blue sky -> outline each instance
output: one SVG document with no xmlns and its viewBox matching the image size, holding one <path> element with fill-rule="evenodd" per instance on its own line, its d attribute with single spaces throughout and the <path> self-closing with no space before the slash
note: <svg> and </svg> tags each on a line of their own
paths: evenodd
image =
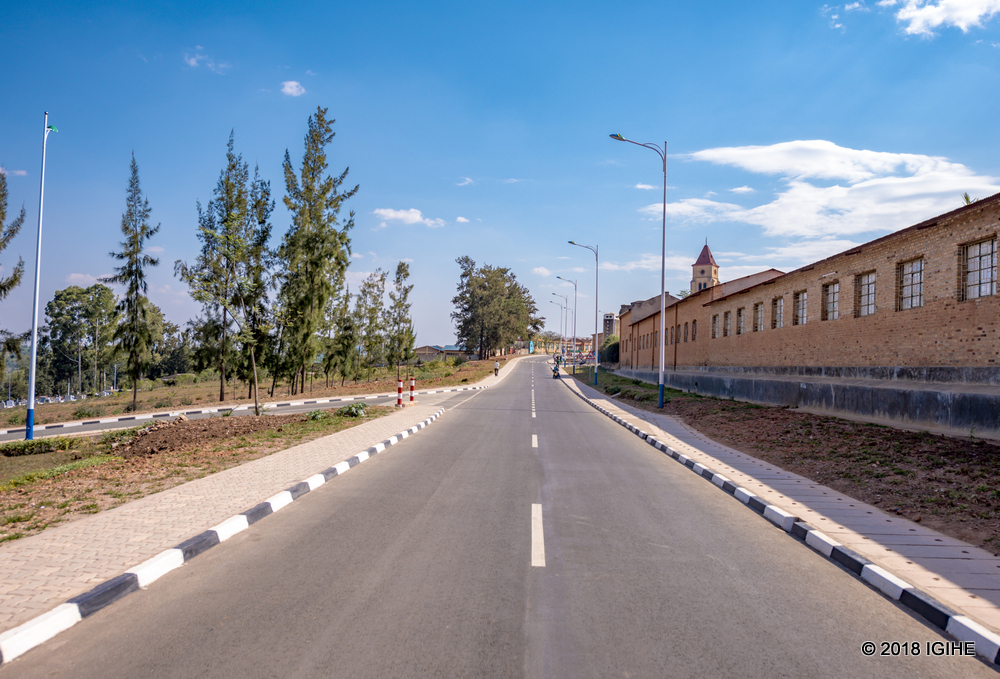
<svg viewBox="0 0 1000 679">
<path fill-rule="evenodd" d="M 41 300 L 71 284 L 88 285 L 112 270 L 109 252 L 117 248 L 132 151 L 160 233 L 152 241 L 162 264 L 150 274 L 150 297 L 179 325 L 200 312 L 173 273 L 173 261 L 197 256 L 196 201 L 207 202 L 223 165 L 229 131 L 234 130 L 237 150 L 273 184 L 275 245 L 288 227 L 281 163 L 286 148 L 299 163 L 308 116 L 327 106 L 338 134 L 328 151 L 332 171 L 350 167 L 348 182 L 361 188 L 349 205 L 357 214 L 349 279 L 354 286 L 376 267 L 392 271 L 399 259 L 411 260 L 417 345 L 454 342 L 450 303 L 458 280 L 457 256 L 513 269 L 555 330 L 560 316 L 551 293 L 573 293 L 556 275 L 579 280 L 579 335 L 593 330 L 594 259 L 567 240 L 601 246 L 601 312 L 656 295 L 660 268 L 662 167 L 654 152 L 609 139 L 613 131 L 640 142 L 669 143 L 666 289 L 674 293 L 689 286 L 692 265 L 707 237 L 726 281 L 770 266 L 786 271 L 960 206 L 963 190 L 978 198 L 1000 192 L 1000 0 L 889 0 L 840 4 L 797 2 L 462 3 L 49 3 L 9 0 L 0 5 L 0 156 L 9 186 L 8 220 L 24 204 L 28 223 L 0 259 L 0 276 L 22 256 L 28 264 L 25 283 L 0 304 L 0 328 L 23 332 L 30 324 L 43 111 L 60 131 L 48 138 Z"/>
</svg>

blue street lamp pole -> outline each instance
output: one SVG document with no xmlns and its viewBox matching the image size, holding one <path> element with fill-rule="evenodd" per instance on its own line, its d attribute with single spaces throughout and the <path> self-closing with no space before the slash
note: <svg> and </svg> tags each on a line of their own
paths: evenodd
<svg viewBox="0 0 1000 679">
<path fill-rule="evenodd" d="M 609 135 L 613 139 L 638 145 L 655 151 L 661 157 L 663 172 L 663 208 L 661 264 L 661 282 L 660 328 L 658 341 L 660 350 L 659 357 L 659 395 L 658 404 L 662 409 L 664 401 L 664 390 L 665 334 L 665 248 L 666 230 L 665 226 L 666 210 L 667 164 L 667 142 L 665 141 L 662 150 L 656 144 L 636 142 L 625 138 L 618 133 Z"/>
<path fill-rule="evenodd" d="M 26 419 L 25 440 L 33 440 L 33 433 L 37 352 L 37 331 L 40 270 L 42 226 L 44 191 L 45 165 L 47 138 L 50 131 L 59 131 L 54 127 L 48 125 L 48 112 L 45 112 L 44 117 L 43 147 L 41 171 L 36 257 L 32 324 L 31 357 L 29 376 L 28 395 L 29 399 Z"/>
<path fill-rule="evenodd" d="M 598 349 L 597 343 L 598 333 L 598 307 L 599 285 L 599 246 L 591 246 L 579 244 L 571 240 L 567 242 L 575 246 L 586 248 L 595 254 L 595 327 L 593 344 L 594 360 L 594 386 L 597 387 Z"/>
<path fill-rule="evenodd" d="M 560 276 L 557 276 L 558 279 L 573 283 L 574 289 L 574 299 L 573 322 L 573 343 L 575 349 L 577 336 L 577 281 L 575 280 L 571 281 Z M 573 368 L 573 373 L 575 377 L 576 360 L 574 361 Z"/>
</svg>

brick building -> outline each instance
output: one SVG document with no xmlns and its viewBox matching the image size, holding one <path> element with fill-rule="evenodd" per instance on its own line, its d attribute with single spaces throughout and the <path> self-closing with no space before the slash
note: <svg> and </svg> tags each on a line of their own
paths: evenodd
<svg viewBox="0 0 1000 679">
<path fill-rule="evenodd" d="M 761 401 L 804 405 L 818 400 L 828 410 L 853 410 L 846 401 L 838 405 L 834 387 L 828 396 L 791 396 L 789 384 L 719 386 L 709 377 L 767 375 L 772 383 L 779 377 L 809 376 L 835 380 L 872 380 L 867 397 L 874 416 L 928 422 L 927 409 L 939 408 L 943 394 L 973 391 L 1000 397 L 1000 299 L 997 295 L 997 233 L 1000 228 L 1000 198 L 998 194 L 785 274 L 773 269 L 725 283 L 718 283 L 718 270 L 707 244 L 693 267 L 692 293 L 682 300 L 667 296 L 666 368 L 672 372 L 670 383 L 704 392 L 706 384 L 725 395 L 741 397 L 756 393 Z M 621 370 L 643 377 L 658 370 L 659 299 L 621 308 Z M 918 383 L 963 384 L 962 389 L 936 387 L 919 399 L 910 393 L 893 407 L 898 413 L 882 413 L 871 399 L 881 396 L 870 390 L 884 388 L 889 381 L 896 390 L 928 392 Z M 991 401 L 989 430 L 1000 430 L 998 401 Z M 961 427 L 967 422 L 949 411 L 948 422 Z M 961 406 L 952 403 L 948 408 L 980 409 L 981 405 Z M 811 390 L 803 383 L 794 385 L 802 394 Z M 930 418 L 942 426 L 941 411 Z"/>
</svg>

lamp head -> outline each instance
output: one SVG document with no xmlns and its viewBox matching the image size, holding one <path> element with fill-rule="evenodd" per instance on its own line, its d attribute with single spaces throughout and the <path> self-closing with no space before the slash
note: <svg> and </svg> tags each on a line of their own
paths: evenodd
<svg viewBox="0 0 1000 679">
<path fill-rule="evenodd" d="M 620 141 L 625 141 L 624 137 L 618 133 L 614 133 L 609 135 L 611 138 Z"/>
</svg>

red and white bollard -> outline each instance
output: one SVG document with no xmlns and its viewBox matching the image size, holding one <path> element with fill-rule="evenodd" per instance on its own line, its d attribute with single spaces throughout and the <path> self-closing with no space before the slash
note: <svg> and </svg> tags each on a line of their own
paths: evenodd
<svg viewBox="0 0 1000 679">
<path fill-rule="evenodd" d="M 415 386 L 415 377 L 411 375 L 410 378 L 410 402 L 413 403 L 415 402 L 415 394 L 414 390 Z"/>
<path fill-rule="evenodd" d="M 397 404 L 397 408 L 402 406 L 402 393 L 403 383 L 401 379 L 399 379 L 398 382 Z"/>
</svg>

